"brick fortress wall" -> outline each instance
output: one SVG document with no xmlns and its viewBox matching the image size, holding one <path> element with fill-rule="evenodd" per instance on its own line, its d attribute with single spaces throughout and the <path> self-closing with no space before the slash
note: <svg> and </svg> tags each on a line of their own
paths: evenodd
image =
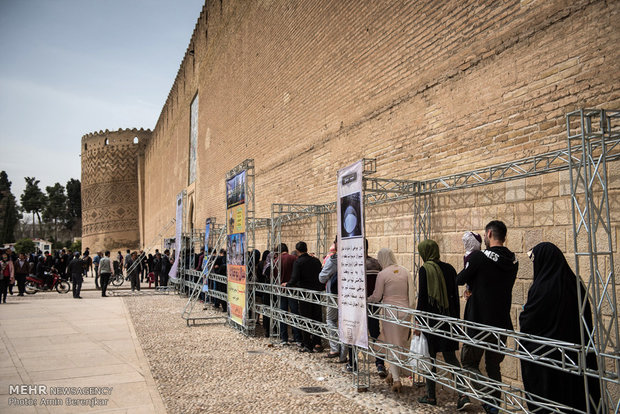
<svg viewBox="0 0 620 414">
<path fill-rule="evenodd" d="M 431 2 L 303 1 L 276 2 L 206 1 L 176 78 L 144 154 L 144 242 L 152 240 L 174 215 L 175 195 L 186 188 L 194 201 L 193 222 L 203 224 L 205 217 L 216 217 L 221 224 L 225 219 L 225 173 L 246 158 L 254 158 L 256 167 L 256 217 L 269 217 L 272 203 L 326 203 L 336 200 L 336 170 L 362 157 L 377 157 L 379 177 L 419 180 L 466 171 L 566 147 L 565 114 L 581 107 L 620 109 L 620 93 L 617 83 L 620 68 L 618 2 L 590 1 L 513 1 L 489 4 L 470 1 Z M 508 247 L 517 252 L 522 266 L 514 293 L 513 316 L 514 322 L 531 283 L 531 266 L 524 253 L 539 241 L 548 240 L 560 245 L 572 263 L 573 248 L 567 173 L 558 173 L 433 196 L 432 236 L 439 241 L 443 257 L 458 269 L 462 268 L 462 231 L 481 231 L 489 219 L 503 219 L 509 226 Z M 385 246 L 394 249 L 401 263 L 411 269 L 413 246 L 413 202 L 407 201 L 370 208 L 366 219 L 371 253 Z M 197 181 L 189 186 L 190 103 L 198 98 Z M 618 244 L 620 182 L 618 162 L 610 165 L 612 180 L 610 187 L 614 243 Z M 302 234 L 314 249 L 313 222 L 287 228 L 281 238 L 292 247 Z M 518 382 L 520 373 L 513 359 L 503 364 L 507 379 Z M 256 238 L 260 250 L 267 246 L 261 231 Z M 336 230 L 332 217 L 329 241 Z"/>
<path fill-rule="evenodd" d="M 141 195 L 139 184 L 139 155 L 143 150 L 151 135 L 151 131 L 136 128 L 113 131 L 102 131 L 82 136 L 81 162 L 82 166 L 82 247 L 90 247 L 91 251 L 136 248 L 140 246 L 139 206 Z"/>
</svg>

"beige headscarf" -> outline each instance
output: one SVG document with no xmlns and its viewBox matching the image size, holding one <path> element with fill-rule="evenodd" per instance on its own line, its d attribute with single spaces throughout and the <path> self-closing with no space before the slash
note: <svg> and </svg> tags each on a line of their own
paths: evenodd
<svg viewBox="0 0 620 414">
<path fill-rule="evenodd" d="M 394 254 L 392 250 L 387 248 L 383 248 L 378 252 L 377 256 L 377 260 L 378 260 L 380 264 L 382 269 L 386 269 L 388 267 L 392 265 L 396 265 L 396 259 Z"/>
<path fill-rule="evenodd" d="M 398 265 L 394 254 L 392 250 L 388 248 L 384 248 L 378 251 L 377 258 L 383 270 L 389 266 L 394 265 Z M 407 278 L 408 288 L 408 299 L 410 308 L 415 308 L 415 300 L 416 296 L 414 282 L 411 275 Z"/>
</svg>

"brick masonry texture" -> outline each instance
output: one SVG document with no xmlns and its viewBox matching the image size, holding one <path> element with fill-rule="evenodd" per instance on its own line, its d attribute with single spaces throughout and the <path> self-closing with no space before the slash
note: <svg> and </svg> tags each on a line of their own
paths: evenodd
<svg viewBox="0 0 620 414">
<path fill-rule="evenodd" d="M 95 251 L 109 249 L 137 248 L 140 244 L 139 222 L 140 216 L 140 200 L 143 191 L 139 186 L 139 154 L 151 136 L 151 130 L 126 129 L 111 132 L 107 130 L 85 135 L 82 139 L 81 151 L 82 175 L 82 242 L 84 247 L 90 247 Z"/>
<path fill-rule="evenodd" d="M 190 217 L 197 228 L 209 217 L 225 220 L 225 173 L 243 161 L 253 157 L 256 167 L 256 217 L 270 217 L 271 203 L 298 203 L 319 204 L 336 201 L 336 170 L 361 158 L 377 157 L 378 177 L 418 180 L 471 170 L 567 147 L 565 114 L 582 107 L 620 109 L 618 78 L 620 71 L 620 2 L 580 1 L 435 2 L 326 0 L 313 1 L 206 1 L 175 80 L 150 139 L 143 144 L 143 196 L 139 213 L 142 244 L 150 243 L 175 214 L 175 197 L 185 189 L 194 208 Z M 525 252 L 542 240 L 552 241 L 565 251 L 571 265 L 574 250 L 568 172 L 559 173 L 436 195 L 432 198 L 431 234 L 440 244 L 443 259 L 462 268 L 462 232 L 469 230 L 481 232 L 490 219 L 501 219 L 509 226 L 508 247 L 516 252 L 521 264 L 514 295 L 514 320 L 526 299 L 533 272 Z M 401 264 L 413 268 L 413 200 L 369 208 L 366 227 L 372 253 L 385 246 L 395 250 Z M 195 96 L 199 97 L 197 179 L 189 184 L 190 105 Z M 610 202 L 615 239 L 618 235 L 620 184 L 618 163 L 611 163 L 610 170 Z M 291 246 L 301 237 L 307 238 L 311 250 L 316 247 L 313 223 L 286 227 L 281 239 Z M 257 248 L 267 248 L 266 232 L 257 233 Z M 517 369 L 505 373 L 518 382 Z M 328 241 L 336 232 L 332 217 Z M 112 229 L 96 237 L 113 237 Z"/>
</svg>

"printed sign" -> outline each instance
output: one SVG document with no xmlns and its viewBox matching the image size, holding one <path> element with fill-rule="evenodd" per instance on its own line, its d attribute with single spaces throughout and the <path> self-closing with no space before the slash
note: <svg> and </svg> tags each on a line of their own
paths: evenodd
<svg viewBox="0 0 620 414">
<path fill-rule="evenodd" d="M 175 249 L 174 253 L 175 255 L 174 261 L 169 273 L 169 277 L 173 279 L 177 278 L 178 271 L 178 267 L 180 262 L 181 244 L 183 223 L 183 192 L 178 194 L 176 202 L 176 208 Z"/>
<path fill-rule="evenodd" d="M 243 326 L 246 318 L 246 265 L 245 261 L 246 243 L 246 207 L 245 203 L 246 185 L 246 172 L 244 171 L 226 181 L 227 199 L 227 266 L 228 288 L 228 300 L 231 320 Z"/>
<path fill-rule="evenodd" d="M 362 189 L 363 163 L 360 161 L 338 171 L 338 197 L 337 201 L 338 241 L 337 251 L 338 257 L 338 293 L 339 339 L 344 343 L 361 347 L 368 349 L 366 299 L 364 225 L 363 193 Z"/>
</svg>

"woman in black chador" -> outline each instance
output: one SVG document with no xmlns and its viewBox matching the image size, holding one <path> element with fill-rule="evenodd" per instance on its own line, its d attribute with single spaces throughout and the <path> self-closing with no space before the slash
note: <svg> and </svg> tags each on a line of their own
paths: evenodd
<svg viewBox="0 0 620 414">
<path fill-rule="evenodd" d="M 527 301 L 519 318 L 521 332 L 577 344 L 581 343 L 577 286 L 581 291 L 581 299 L 585 301 L 584 320 L 590 331 L 592 327 L 591 309 L 585 289 L 580 280 L 578 284 L 576 276 L 569 266 L 562 252 L 552 243 L 545 242 L 537 245 L 532 249 L 530 257 L 533 262 L 533 283 L 529 290 Z M 586 410 L 586 400 L 584 379 L 582 375 L 577 375 L 523 360 L 521 364 L 524 387 L 527 392 L 581 410 Z M 601 396 L 598 378 L 588 378 L 589 398 L 596 404 Z M 524 341 L 524 345 L 530 352 L 540 355 L 549 349 L 536 350 L 540 345 Z M 596 356 L 590 353 L 586 358 L 588 368 L 597 369 Z M 548 357 L 560 360 L 560 352 L 552 352 Z M 569 353 L 570 358 L 575 362 L 577 357 L 576 353 Z M 527 404 L 532 412 L 538 407 L 533 404 Z M 537 413 L 548 412 L 539 409 Z M 532 400 L 536 401 L 535 395 Z"/>
</svg>

